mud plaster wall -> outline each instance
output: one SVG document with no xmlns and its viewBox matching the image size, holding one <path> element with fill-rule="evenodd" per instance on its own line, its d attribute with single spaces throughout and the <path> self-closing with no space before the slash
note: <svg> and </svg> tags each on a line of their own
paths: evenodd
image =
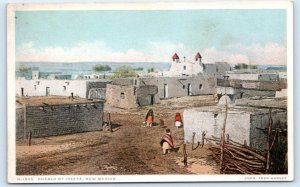
<svg viewBox="0 0 300 187">
<path fill-rule="evenodd" d="M 264 113 L 258 114 L 244 111 L 242 112 L 229 112 L 227 117 L 226 134 L 229 134 L 230 139 L 243 144 L 245 140 L 248 146 L 252 147 L 262 152 L 266 149 L 267 135 L 263 131 L 256 128 L 268 128 L 268 113 L 266 109 Z M 222 136 L 221 135 L 221 130 L 223 126 L 224 118 L 224 112 L 218 111 L 199 111 L 196 109 L 191 109 L 183 111 L 184 134 L 184 138 L 185 142 L 192 143 L 193 132 L 196 133 L 194 142 L 201 141 L 201 137 L 202 131 L 206 131 L 206 137 L 211 137 L 211 135 L 218 137 Z M 287 120 L 286 112 L 282 111 L 275 111 L 272 113 L 273 125 L 273 129 L 278 128 L 286 128 Z"/>
<path fill-rule="evenodd" d="M 57 135 L 61 135 L 75 133 L 91 131 L 97 131 L 102 129 L 103 109 L 103 102 L 93 102 L 95 107 L 91 106 L 91 103 L 86 104 L 89 109 L 81 106 L 85 104 L 79 104 L 80 108 L 79 108 L 73 104 L 71 105 L 52 105 L 53 111 L 49 105 L 44 107 L 45 111 L 39 106 L 26 106 L 26 135 L 31 131 L 32 133 L 32 137 L 44 137 Z M 23 126 L 19 125 L 17 126 L 23 129 Z M 17 132 L 22 130 L 18 129 Z"/>
<path fill-rule="evenodd" d="M 17 140 L 25 138 L 24 137 L 24 108 L 20 107 L 16 108 L 16 138 Z"/>
<path fill-rule="evenodd" d="M 46 96 L 46 90 L 49 86 L 50 94 L 51 95 L 71 96 L 71 93 L 73 93 L 75 97 L 77 94 L 79 97 L 86 98 L 87 94 L 87 92 L 86 88 L 87 88 L 85 80 L 16 80 L 16 95 L 21 96 L 21 88 L 23 88 L 24 96 L 28 95 L 29 96 Z"/>
<path fill-rule="evenodd" d="M 233 79 L 246 80 L 253 80 L 270 81 L 278 81 L 279 79 L 279 75 L 277 74 L 266 74 L 250 73 L 246 74 L 248 73 L 241 74 L 243 73 L 234 73 L 230 74 L 230 73 L 225 75 L 229 76 L 229 79 Z"/>
<path fill-rule="evenodd" d="M 89 93 L 87 98 L 90 99 L 101 99 L 105 100 L 106 98 L 106 88 L 93 88 L 89 90 Z"/>
<path fill-rule="evenodd" d="M 124 108 L 133 108 L 139 106 L 137 105 L 136 92 L 136 88 L 133 86 L 128 86 L 116 85 L 108 84 L 106 90 L 106 103 L 115 107 Z"/>
<path fill-rule="evenodd" d="M 211 138 L 212 135 L 219 138 L 221 134 L 221 130 L 223 126 L 224 118 L 224 111 L 222 112 L 214 111 L 216 112 L 207 111 L 209 112 L 203 112 L 191 109 L 189 110 L 185 110 L 183 113 L 184 132 L 184 136 L 185 142 L 192 143 L 193 132 L 196 133 L 194 142 L 201 141 L 201 135 L 204 130 L 206 133 L 206 137 Z M 242 144 L 244 143 L 244 139 L 249 144 L 250 136 L 249 132 L 250 128 L 250 114 L 244 113 L 229 113 L 227 119 L 226 134 L 230 134 L 230 139 L 234 140 Z"/>
<path fill-rule="evenodd" d="M 250 140 L 251 138 L 250 146 L 254 147 L 263 153 L 266 149 L 267 143 L 267 131 L 260 130 L 263 129 L 267 129 L 269 124 L 268 114 L 266 113 L 264 114 L 256 114 L 251 116 L 251 123 Z M 287 129 L 287 113 L 284 111 L 274 111 L 272 112 L 272 116 L 273 122 L 272 129 L 280 128 L 283 129 Z"/>
<path fill-rule="evenodd" d="M 155 100 L 155 96 L 158 92 L 158 87 L 154 85 L 142 85 L 138 87 L 136 91 L 137 97 L 137 101 L 140 106 L 145 106 L 160 102 L 158 101 L 160 100 Z"/>
<path fill-rule="evenodd" d="M 224 95 L 226 94 L 235 96 L 233 97 L 234 99 L 247 98 L 260 96 L 263 97 L 275 97 L 276 93 L 276 91 L 267 91 L 257 90 L 241 89 L 229 87 L 217 87 L 216 90 L 217 90 L 216 92 L 220 95 Z"/>
<path fill-rule="evenodd" d="M 220 63 L 210 64 L 204 64 L 204 67 L 203 72 L 207 74 L 221 73 L 225 73 L 226 71 L 230 71 L 231 69 L 230 65 L 226 63 L 222 63 L 218 62 Z"/>
<path fill-rule="evenodd" d="M 112 80 L 112 84 L 117 85 L 132 85 L 134 84 L 136 79 L 134 78 L 117 78 Z"/>
<path fill-rule="evenodd" d="M 158 92 L 156 96 L 155 97 L 156 101 L 158 99 L 170 98 L 188 96 L 188 84 L 191 84 L 190 95 L 202 95 L 211 94 L 215 93 L 216 87 L 216 79 L 214 76 L 204 75 L 198 75 L 200 76 L 182 77 L 169 77 L 147 78 L 141 78 L 139 84 L 142 85 L 156 85 L 158 88 Z M 167 85 L 167 90 L 168 94 L 166 95 L 169 97 L 165 97 L 164 94 L 165 85 Z"/>
<path fill-rule="evenodd" d="M 275 97 L 276 93 L 276 91 L 267 91 L 253 90 L 241 89 L 240 93 L 242 94 L 241 97 L 242 98 L 246 98 L 258 96 L 269 97 Z"/>
<path fill-rule="evenodd" d="M 86 92 L 87 90 L 86 97 L 86 98 L 90 98 L 88 97 L 91 96 L 97 95 L 95 98 L 100 99 L 105 99 L 105 90 L 107 83 L 108 82 L 87 82 L 86 87 Z M 93 95 L 91 95 L 91 91 L 89 90 L 93 89 L 92 94 Z M 95 91 L 99 91 L 96 95 Z M 102 88 L 103 89 L 98 89 L 98 88 Z M 103 91 L 104 89 L 104 93 Z"/>
</svg>

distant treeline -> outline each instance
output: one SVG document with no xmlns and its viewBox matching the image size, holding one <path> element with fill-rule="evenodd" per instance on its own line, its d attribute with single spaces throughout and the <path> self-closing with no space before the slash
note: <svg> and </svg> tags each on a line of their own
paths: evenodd
<svg viewBox="0 0 300 187">
<path fill-rule="evenodd" d="M 241 64 L 237 64 L 233 67 L 236 69 L 257 69 L 257 66 L 255 65 L 250 65 L 243 63 L 239 63 Z"/>
</svg>

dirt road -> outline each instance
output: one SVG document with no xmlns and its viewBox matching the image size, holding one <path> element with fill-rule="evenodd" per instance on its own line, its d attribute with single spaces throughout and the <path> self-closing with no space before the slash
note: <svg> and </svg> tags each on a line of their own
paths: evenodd
<svg viewBox="0 0 300 187">
<path fill-rule="evenodd" d="M 110 112 L 113 125 L 113 132 L 105 131 L 80 133 L 76 134 L 33 139 L 32 146 L 28 146 L 25 142 L 17 142 L 17 175 L 89 175 L 112 174 L 203 174 L 210 174 L 217 173 L 217 167 L 212 159 L 210 159 L 210 153 L 205 146 L 194 151 L 191 151 L 191 145 L 187 145 L 188 154 L 189 156 L 188 161 L 189 167 L 185 168 L 182 163 L 183 157 L 182 149 L 183 137 L 183 128 L 178 129 L 174 127 L 174 112 L 182 112 L 185 105 L 178 105 L 178 107 L 170 107 L 170 103 L 163 105 L 151 106 L 154 110 L 156 115 L 155 118 L 156 125 L 151 128 L 145 126 L 143 123 L 146 112 L 150 107 L 146 107 L 132 110 L 126 110 L 107 108 L 105 116 Z M 179 150 L 163 156 L 159 142 L 164 134 L 166 128 L 170 128 L 174 138 L 175 143 Z"/>
</svg>

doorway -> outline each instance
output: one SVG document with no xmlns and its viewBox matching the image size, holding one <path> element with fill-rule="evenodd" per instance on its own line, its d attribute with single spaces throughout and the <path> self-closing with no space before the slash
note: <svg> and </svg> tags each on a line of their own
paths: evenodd
<svg viewBox="0 0 300 187">
<path fill-rule="evenodd" d="M 164 98 L 168 98 L 168 84 L 164 84 Z"/>
<path fill-rule="evenodd" d="M 49 96 L 50 94 L 50 87 L 46 87 L 46 96 Z"/>
<path fill-rule="evenodd" d="M 189 82 L 188 87 L 188 96 L 191 96 L 192 94 L 191 84 Z"/>
</svg>

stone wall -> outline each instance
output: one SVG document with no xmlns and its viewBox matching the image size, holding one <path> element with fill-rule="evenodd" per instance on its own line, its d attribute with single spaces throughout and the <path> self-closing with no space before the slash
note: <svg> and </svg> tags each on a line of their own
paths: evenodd
<svg viewBox="0 0 300 187">
<path fill-rule="evenodd" d="M 32 133 L 32 137 L 43 137 L 75 133 L 102 130 L 103 110 L 103 102 L 91 102 L 93 103 L 79 104 L 70 104 L 72 105 L 65 104 L 61 105 L 41 106 L 26 106 L 26 135 L 31 131 Z M 22 128 L 25 128 L 20 119 L 17 123 L 17 135 L 21 134 Z M 16 110 L 17 114 L 20 114 L 20 111 Z"/>
</svg>

